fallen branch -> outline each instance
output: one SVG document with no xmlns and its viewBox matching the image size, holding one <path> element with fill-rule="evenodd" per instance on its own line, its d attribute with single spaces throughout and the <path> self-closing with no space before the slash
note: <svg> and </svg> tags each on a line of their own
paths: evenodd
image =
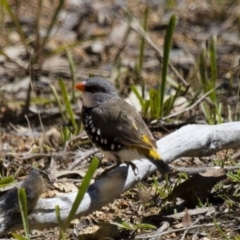
<svg viewBox="0 0 240 240">
<path fill-rule="evenodd" d="M 13 189 L 12 189 L 0 198 L 0 233 L 1 235 L 5 233 L 8 229 L 14 230 L 15 229 L 21 229 L 22 227 L 22 220 L 19 206 L 18 201 L 18 189 L 20 188 L 24 188 L 26 193 L 27 200 L 28 206 L 28 213 L 31 213 L 35 206 L 43 189 L 43 185 L 42 180 L 37 170 L 32 170 L 27 177 L 21 184 Z"/>
<path fill-rule="evenodd" d="M 207 125 L 191 125 L 185 126 L 173 133 L 163 138 L 157 142 L 161 156 L 165 161 L 169 163 L 178 158 L 183 157 L 198 157 L 211 155 L 221 150 L 240 147 L 240 122 L 233 122 L 219 125 L 215 125 L 211 126 Z M 156 167 L 147 160 L 142 159 L 134 161 L 138 168 L 138 173 L 136 176 L 131 167 L 129 168 L 124 164 L 110 172 L 90 186 L 88 191 L 85 195 L 83 200 L 77 211 L 76 217 L 84 216 L 103 206 L 111 201 L 125 191 L 131 188 L 139 181 L 143 179 L 156 170 Z M 69 194 L 65 194 L 61 197 L 45 199 L 39 199 L 29 216 L 30 224 L 31 229 L 42 229 L 57 226 L 57 220 L 55 214 L 55 206 L 59 205 L 61 212 L 61 218 L 64 222 L 68 215 L 76 195 L 76 193 Z M 9 209 L 3 208 L 3 202 L 1 197 L 0 202 L 0 236 L 13 229 L 21 229 L 21 220 L 17 225 L 16 219 L 12 219 L 13 224 L 7 226 L 3 225 L 4 217 Z"/>
</svg>

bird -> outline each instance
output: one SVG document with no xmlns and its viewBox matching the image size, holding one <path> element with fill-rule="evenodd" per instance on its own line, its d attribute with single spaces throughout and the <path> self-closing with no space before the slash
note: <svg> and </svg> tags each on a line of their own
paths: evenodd
<svg viewBox="0 0 240 240">
<path fill-rule="evenodd" d="M 132 163 L 132 160 L 146 158 L 152 162 L 162 174 L 172 171 L 171 168 L 162 159 L 157 150 L 156 142 L 154 138 L 139 112 L 137 112 L 135 108 L 120 97 L 114 85 L 109 81 L 101 77 L 92 77 L 86 80 L 78 82 L 74 87 L 81 92 L 81 96 L 83 105 L 82 116 L 82 120 L 85 131 L 93 144 L 104 153 L 105 157 L 116 161 L 118 165 L 124 162 L 130 165 L 135 169 L 135 164 Z"/>
</svg>

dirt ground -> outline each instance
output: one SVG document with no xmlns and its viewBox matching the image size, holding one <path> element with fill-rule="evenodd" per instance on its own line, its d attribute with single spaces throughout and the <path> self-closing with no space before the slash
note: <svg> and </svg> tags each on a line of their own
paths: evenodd
<svg viewBox="0 0 240 240">
<path fill-rule="evenodd" d="M 151 89 L 157 89 L 161 81 L 164 39 L 170 16 L 175 15 L 177 19 L 169 61 L 171 65 L 168 70 L 168 79 L 165 92 L 166 97 L 177 96 L 169 112 L 161 119 L 151 119 L 149 114 L 143 114 L 146 122 L 157 140 L 175 131 L 188 124 L 216 124 L 224 122 L 239 121 L 239 73 L 240 1 L 196 1 L 192 0 L 172 1 L 151 0 L 147 1 L 83 1 L 65 0 L 54 23 L 46 42 L 44 40 L 60 2 L 44 0 L 24 1 L 13 0 L 9 2 L 15 18 L 1 4 L 0 65 L 0 135 L 0 161 L 1 179 L 12 175 L 16 181 L 23 181 L 33 167 L 39 169 L 48 174 L 43 174 L 44 188 L 40 198 L 49 198 L 64 193 L 76 192 L 92 157 L 88 152 L 94 148 L 82 127 L 79 135 L 75 132 L 68 114 L 60 109 L 57 103 L 56 92 L 63 109 L 66 109 L 58 79 L 63 79 L 71 102 L 77 124 L 81 124 L 81 105 L 78 93 L 73 93 L 73 76 L 76 82 L 94 75 L 102 76 L 110 80 L 117 86 L 121 97 L 128 99 L 133 96 L 133 102 L 137 109 L 141 107 L 131 91 L 131 86 L 145 84 L 146 96 Z M 66 234 L 67 239 L 220 239 L 240 239 L 239 220 L 239 191 L 240 173 L 238 169 L 239 159 L 238 149 L 228 149 L 207 157 L 185 157 L 172 162 L 172 166 L 184 170 L 167 178 L 156 172 L 105 206 L 80 219 L 73 220 Z M 192 177 L 187 168 L 207 168 L 224 165 L 228 167 L 228 172 L 217 178 L 211 178 L 203 188 L 211 192 L 199 199 L 179 201 L 181 190 L 177 189 L 183 181 Z M 203 83 L 201 72 L 200 55 L 206 50 L 206 69 L 207 81 L 211 81 L 212 72 L 211 61 L 211 42 L 216 39 L 217 77 L 215 87 L 216 103 L 208 96 L 204 97 L 208 83 Z M 35 229 L 30 232 L 31 239 L 59 239 L 59 227 L 42 230 Z M 114 163 L 96 152 L 101 162 L 93 180 Z M 142 45 L 144 49 L 141 71 L 138 71 Z M 69 170 L 78 155 L 83 161 Z M 61 153 L 65 149 L 69 154 L 52 157 L 52 153 Z M 204 180 L 201 178 L 189 183 L 191 187 Z M 218 106 L 221 111 L 218 117 L 212 117 Z M 66 140 L 77 137 L 81 136 L 77 140 L 71 141 L 66 148 Z M 210 117 L 204 112 L 203 103 L 207 105 Z M 70 65 L 71 58 L 75 64 L 72 71 Z M 12 238 L 10 233 L 5 235 L 6 240 Z M 142 27 L 146 17 L 148 27 Z M 49 175 L 54 176 L 55 180 L 49 179 Z M 2 197 L 6 191 L 1 191 Z M 171 115 L 179 112 L 183 114 Z M 184 213 L 179 215 L 173 213 Z"/>
</svg>

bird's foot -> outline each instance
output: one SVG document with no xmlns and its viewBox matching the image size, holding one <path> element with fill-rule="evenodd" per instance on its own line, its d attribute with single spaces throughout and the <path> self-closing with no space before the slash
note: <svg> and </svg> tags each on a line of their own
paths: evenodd
<svg viewBox="0 0 240 240">
<path fill-rule="evenodd" d="M 131 162 L 126 162 L 127 165 L 131 167 L 135 175 L 136 175 L 140 172 L 139 171 L 137 167 L 134 163 L 130 161 Z"/>
</svg>

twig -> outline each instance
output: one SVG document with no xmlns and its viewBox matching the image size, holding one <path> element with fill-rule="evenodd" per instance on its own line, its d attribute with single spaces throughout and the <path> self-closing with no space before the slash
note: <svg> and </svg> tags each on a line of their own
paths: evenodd
<svg viewBox="0 0 240 240">
<path fill-rule="evenodd" d="M 49 153 L 31 153 L 32 148 L 28 151 L 30 152 L 20 154 L 18 153 L 10 153 L 5 155 L 10 155 L 21 158 L 21 160 L 28 160 L 32 158 L 35 158 L 50 157 L 48 158 L 53 157 L 59 157 L 70 156 L 70 157 L 75 155 L 75 152 L 59 152 L 55 153 L 57 152 Z"/>
<path fill-rule="evenodd" d="M 211 227 L 216 225 L 214 223 L 210 223 L 208 224 L 200 224 L 188 227 L 176 229 L 163 232 L 159 234 L 149 235 L 147 237 L 158 237 L 159 240 L 160 238 L 160 237 L 164 235 L 173 233 L 177 232 L 184 231 L 196 228 L 205 227 Z M 147 236 L 137 236 L 134 238 L 139 239 L 146 239 L 146 237 Z M 223 224 L 219 223 L 217 224 L 221 225 Z"/>
<path fill-rule="evenodd" d="M 212 89 L 206 93 L 201 97 L 193 104 L 187 108 L 182 110 L 183 111 L 180 111 L 176 113 L 171 114 L 162 118 L 162 120 L 165 120 L 176 116 L 183 113 L 188 111 L 195 107 L 197 105 L 212 92 L 216 89 L 215 88 L 213 89 Z"/>
<path fill-rule="evenodd" d="M 85 159 L 88 157 L 89 157 L 94 154 L 100 151 L 96 148 L 95 148 L 93 149 L 92 149 L 84 153 L 84 155 L 74 161 L 68 168 L 68 170 L 72 170 L 78 165 Z"/>
<path fill-rule="evenodd" d="M 163 58 L 163 54 L 162 53 L 156 45 L 149 36 L 144 30 L 139 23 L 138 23 L 137 20 L 133 21 L 132 20 L 131 27 L 132 29 L 138 34 L 145 39 L 148 44 L 153 48 L 161 59 Z M 178 79 L 183 83 L 185 87 L 188 87 L 189 85 L 177 70 L 169 61 L 169 64 L 170 68 Z"/>
</svg>

